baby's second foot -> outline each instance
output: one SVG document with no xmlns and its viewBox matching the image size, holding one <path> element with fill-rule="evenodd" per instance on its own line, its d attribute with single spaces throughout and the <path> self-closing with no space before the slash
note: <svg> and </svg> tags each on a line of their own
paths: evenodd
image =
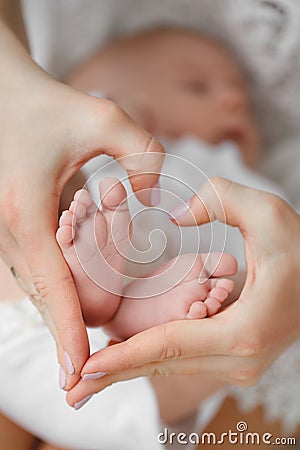
<svg viewBox="0 0 300 450">
<path fill-rule="evenodd" d="M 57 233 L 57 240 L 72 273 L 80 301 L 85 321 L 90 326 L 99 326 L 110 320 L 118 308 L 123 287 L 123 271 L 130 240 L 130 216 L 126 200 L 126 192 L 122 184 L 113 178 L 107 178 L 100 183 L 100 192 L 102 211 L 97 208 L 88 191 L 82 189 L 76 193 L 69 209 L 63 212 L 61 216 Z"/>
<path fill-rule="evenodd" d="M 112 320 L 105 328 L 110 335 L 117 339 L 125 339 L 145 329 L 175 320 L 186 319 L 201 319 L 215 314 L 221 309 L 222 305 L 234 288 L 234 284 L 232 280 L 223 277 L 236 274 L 237 264 L 233 256 L 226 254 L 218 254 L 204 255 L 195 255 L 187 254 L 179 257 L 174 265 L 175 258 L 143 279 L 137 279 L 125 288 L 122 301 L 119 310 Z M 214 278 L 206 278 L 203 283 L 199 281 L 199 275 L 205 272 L 204 266 L 216 267 L 213 274 Z"/>
</svg>

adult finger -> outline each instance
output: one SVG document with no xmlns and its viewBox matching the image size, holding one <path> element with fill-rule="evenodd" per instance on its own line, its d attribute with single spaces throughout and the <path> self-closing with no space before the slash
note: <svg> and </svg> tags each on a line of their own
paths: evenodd
<svg viewBox="0 0 300 450">
<path fill-rule="evenodd" d="M 105 389 L 115 383 L 143 376 L 152 377 L 156 376 L 189 375 L 209 375 L 214 378 L 224 382 L 240 386 L 251 386 L 257 382 L 263 370 L 263 365 L 253 358 L 243 358 L 241 366 L 241 358 L 237 356 L 213 355 L 209 356 L 204 356 L 157 362 L 152 362 L 136 368 L 130 368 L 118 373 L 108 374 L 94 373 L 95 378 L 84 377 L 67 395 L 67 401 L 73 407 L 82 400 Z"/>
<path fill-rule="evenodd" d="M 275 195 L 241 185 L 226 179 L 217 177 L 210 179 L 200 187 L 198 193 L 191 198 L 184 206 L 177 210 L 171 212 L 177 225 L 182 226 L 199 225 L 216 220 L 239 228 L 245 238 L 258 238 L 262 235 L 264 240 L 268 237 L 270 241 L 273 237 L 273 233 L 278 232 L 278 227 L 283 223 L 282 218 L 291 220 L 299 224 L 298 216 L 292 208 L 282 199 Z"/>
<path fill-rule="evenodd" d="M 254 358 L 253 356 L 225 355 L 210 355 L 208 356 L 202 356 L 151 362 L 135 368 L 129 368 L 120 372 L 108 374 L 99 372 L 87 375 L 68 393 L 67 398 L 68 403 L 72 406 L 76 405 L 84 399 L 107 388 L 116 382 L 125 381 L 138 377 L 143 376 L 153 377 L 159 375 L 169 376 L 174 375 L 208 375 L 220 381 L 240 386 L 250 386 L 257 383 L 261 375 L 270 362 L 266 357 Z"/>
<path fill-rule="evenodd" d="M 77 405 L 83 400 L 105 389 L 115 383 L 128 380 L 142 376 L 153 377 L 157 375 L 164 375 L 169 376 L 178 374 L 183 375 L 199 374 L 199 373 L 213 375 L 218 374 L 218 378 L 225 382 L 229 382 L 229 378 L 225 369 L 223 357 L 202 357 L 203 361 L 198 358 L 185 359 L 173 361 L 152 362 L 136 368 L 127 369 L 121 372 L 110 374 L 95 373 L 91 377 L 85 376 L 67 395 L 67 402 L 77 409 Z M 222 372 L 218 372 L 220 368 Z"/>
<path fill-rule="evenodd" d="M 64 389 L 68 389 L 76 383 L 80 377 L 80 371 L 89 354 L 88 339 L 80 305 L 72 277 L 55 239 L 55 233 L 57 226 L 57 214 L 58 200 L 54 198 L 48 193 L 40 193 L 30 197 L 30 192 L 24 192 L 24 201 L 20 209 L 15 209 L 15 214 L 19 215 L 21 220 L 10 222 L 10 229 L 26 260 L 30 272 L 32 283 L 32 288 L 29 292 L 30 298 L 39 310 L 55 339 L 57 347 L 58 357 L 62 369 L 61 384 Z M 24 220 L 29 211 L 34 211 L 37 216 L 28 221 Z"/>
<path fill-rule="evenodd" d="M 208 319 L 175 321 L 146 330 L 132 337 L 126 341 L 101 350 L 91 356 L 82 369 L 82 376 L 93 373 L 102 372 L 110 374 L 119 372 L 133 368 L 140 367 L 146 364 L 191 357 L 203 355 L 219 354 L 227 354 L 229 348 L 233 348 L 236 340 L 236 334 L 233 328 L 229 334 L 228 331 L 229 321 L 219 313 L 217 321 L 214 316 Z"/>
</svg>

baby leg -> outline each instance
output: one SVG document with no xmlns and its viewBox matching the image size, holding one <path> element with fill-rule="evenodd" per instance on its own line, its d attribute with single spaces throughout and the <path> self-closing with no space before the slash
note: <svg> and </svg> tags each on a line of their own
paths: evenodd
<svg viewBox="0 0 300 450">
<path fill-rule="evenodd" d="M 87 190 L 81 190 L 76 193 L 69 209 L 62 214 L 59 228 L 57 232 L 57 240 L 72 273 L 80 300 L 85 321 L 90 326 L 98 326 L 104 324 L 112 318 L 118 308 L 123 287 L 123 271 L 130 240 L 130 216 L 126 200 L 126 192 L 122 184 L 113 178 L 107 178 L 100 183 L 100 192 L 102 207 L 100 212 Z"/>
</svg>

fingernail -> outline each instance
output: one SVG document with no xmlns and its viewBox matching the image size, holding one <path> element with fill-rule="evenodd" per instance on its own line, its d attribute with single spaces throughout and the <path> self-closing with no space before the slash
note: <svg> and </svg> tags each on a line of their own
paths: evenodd
<svg viewBox="0 0 300 450">
<path fill-rule="evenodd" d="M 97 90 L 92 90 L 88 92 L 90 93 L 89 94 L 95 97 L 105 99 L 107 98 L 107 96 L 103 91 Z"/>
<path fill-rule="evenodd" d="M 160 191 L 161 187 L 159 182 L 157 182 L 153 187 L 151 190 L 151 195 L 150 199 L 152 207 L 153 206 L 158 206 L 161 200 L 161 193 Z"/>
<path fill-rule="evenodd" d="M 68 374 L 72 375 L 73 374 L 75 373 L 75 370 L 70 357 L 68 353 L 65 351 L 64 350 L 64 354 L 66 366 Z"/>
<path fill-rule="evenodd" d="M 84 381 L 93 380 L 101 378 L 108 374 L 105 372 L 96 372 L 94 373 L 90 373 L 84 374 L 82 378 Z"/>
<path fill-rule="evenodd" d="M 188 201 L 184 202 L 182 202 L 169 211 L 169 213 L 171 217 L 171 219 L 176 219 L 181 217 L 185 215 L 189 209 L 190 208 L 191 200 L 190 198 Z"/>
<path fill-rule="evenodd" d="M 84 398 L 80 401 L 75 403 L 74 405 L 74 409 L 77 410 L 78 410 L 88 402 L 93 396 L 94 395 L 90 395 Z"/>
<path fill-rule="evenodd" d="M 66 375 L 64 370 L 60 365 L 59 367 L 59 387 L 62 389 L 64 389 L 66 385 Z"/>
</svg>

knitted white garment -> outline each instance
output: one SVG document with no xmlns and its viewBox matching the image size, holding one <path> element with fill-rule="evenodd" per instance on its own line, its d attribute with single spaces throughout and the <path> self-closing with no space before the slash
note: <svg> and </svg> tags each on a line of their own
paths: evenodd
<svg viewBox="0 0 300 450">
<path fill-rule="evenodd" d="M 290 190 L 286 193 L 292 200 L 296 199 L 300 183 L 297 169 L 300 165 L 299 135 L 300 111 L 300 2 L 296 0 L 119 0 L 63 0 L 24 0 L 23 3 L 34 57 L 47 70 L 56 76 L 61 77 L 88 55 L 97 50 L 112 38 L 146 28 L 173 25 L 192 28 L 213 35 L 228 45 L 238 57 L 249 76 L 254 103 L 266 143 L 263 170 Z M 233 391 L 241 406 L 255 407 L 260 404 L 264 406 L 267 417 L 280 418 L 287 429 L 293 430 L 300 425 L 300 343 L 290 347 L 265 375 L 257 386 L 249 389 L 237 389 Z M 285 161 L 281 151 L 281 142 L 285 149 L 289 149 L 288 138 L 293 134 L 293 162 L 289 164 L 288 157 Z M 280 155 L 276 157 L 278 163 L 273 171 L 272 149 L 275 142 Z M 283 180 L 281 175 L 284 164 L 285 181 L 289 179 L 290 168 L 294 173 L 292 185 Z"/>
</svg>

